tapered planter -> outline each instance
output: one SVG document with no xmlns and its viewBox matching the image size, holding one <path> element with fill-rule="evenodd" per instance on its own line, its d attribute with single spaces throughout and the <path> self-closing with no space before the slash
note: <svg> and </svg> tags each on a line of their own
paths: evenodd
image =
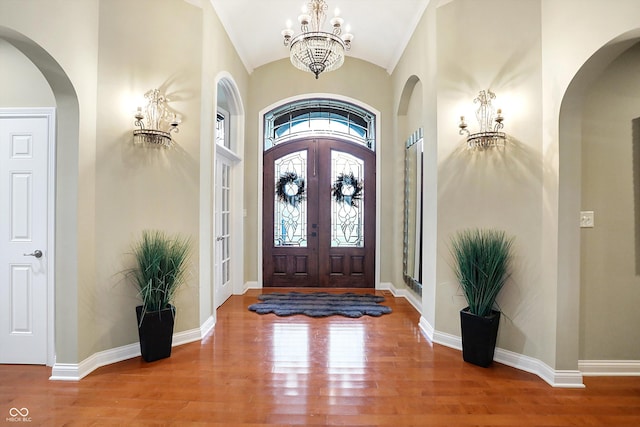
<svg viewBox="0 0 640 427">
<path fill-rule="evenodd" d="M 464 361 L 483 367 L 489 367 L 493 360 L 497 337 L 500 316 L 500 312 L 493 310 L 490 316 L 486 317 L 477 316 L 469 312 L 469 306 L 460 311 L 462 339 L 463 355 Z"/>
<path fill-rule="evenodd" d="M 169 357 L 171 355 L 175 313 L 175 307 L 170 304 L 167 308 L 160 311 L 148 312 L 144 313 L 144 317 L 141 320 L 142 306 L 136 307 L 138 323 L 140 346 L 142 357 L 146 362 L 150 362 Z"/>
</svg>

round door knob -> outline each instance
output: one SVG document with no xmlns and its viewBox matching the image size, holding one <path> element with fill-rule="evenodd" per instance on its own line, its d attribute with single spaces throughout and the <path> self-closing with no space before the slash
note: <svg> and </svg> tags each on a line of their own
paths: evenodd
<svg viewBox="0 0 640 427">
<path fill-rule="evenodd" d="M 35 251 L 29 254 L 22 254 L 25 256 L 34 256 L 36 258 L 41 258 L 43 254 L 41 250 L 35 250 Z"/>
</svg>

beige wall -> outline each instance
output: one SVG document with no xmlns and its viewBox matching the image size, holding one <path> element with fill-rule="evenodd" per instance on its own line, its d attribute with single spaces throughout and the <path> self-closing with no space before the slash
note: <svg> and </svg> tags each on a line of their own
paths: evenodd
<svg viewBox="0 0 640 427">
<path fill-rule="evenodd" d="M 640 165 L 633 165 L 632 128 L 630 122 L 640 116 L 640 80 L 637 73 L 640 68 L 640 43 L 614 60 L 590 89 L 585 100 L 582 127 L 582 209 L 595 211 L 595 227 L 581 229 L 581 289 L 580 360 L 635 360 L 640 353 L 640 313 L 637 309 L 637 303 L 640 299 L 640 279 L 636 274 L 636 245 L 635 216 L 640 208 L 634 204 L 634 190 L 633 173 Z"/>
<path fill-rule="evenodd" d="M 132 243 L 144 229 L 158 229 L 191 237 L 193 244 L 192 268 L 187 286 L 180 291 L 177 301 L 176 332 L 199 327 L 198 297 L 199 193 L 199 153 L 202 28 L 202 10 L 181 0 L 164 0 L 162 8 L 153 7 L 154 1 L 109 0 L 100 2 L 97 133 L 96 142 L 96 258 L 95 289 L 84 306 L 87 318 L 95 319 L 95 329 L 82 338 L 84 342 L 93 341 L 91 353 L 136 342 L 135 313 L 131 308 L 138 304 L 137 290 L 119 273 L 133 265 L 129 254 Z M 155 87 L 170 99 L 169 107 L 182 115 L 179 133 L 173 135 L 176 145 L 171 149 L 132 145 L 133 113 L 137 106 L 144 106 L 142 95 Z"/>
<path fill-rule="evenodd" d="M 95 184 L 96 90 L 98 39 L 98 0 L 69 0 L 33 1 L 5 0 L 0 3 L 0 37 L 17 47 L 38 67 L 48 82 L 55 97 L 57 124 L 56 220 L 55 230 L 56 236 L 56 332 L 55 337 L 57 362 L 72 363 L 89 354 L 90 344 L 82 343 L 78 336 L 93 324 L 93 319 L 79 315 L 87 296 L 80 284 L 87 284 L 90 289 L 95 282 L 94 209 Z"/>
<path fill-rule="evenodd" d="M 440 334 L 459 336 L 458 309 L 465 304 L 451 270 L 448 246 L 450 236 L 457 229 L 476 226 L 500 227 L 516 237 L 516 257 L 512 279 L 498 300 L 504 313 L 498 346 L 542 361 L 556 369 L 577 369 L 580 308 L 578 212 L 580 180 L 574 177 L 581 157 L 573 141 L 561 142 L 560 106 L 571 81 L 591 55 L 618 36 L 632 37 L 638 23 L 632 21 L 640 4 L 631 1 L 607 2 L 598 0 L 582 1 L 558 1 L 453 0 L 430 4 L 392 76 L 396 106 L 400 101 L 403 87 L 413 74 L 423 82 L 426 149 L 432 134 L 437 142 L 437 153 L 426 152 L 426 160 L 438 168 L 437 178 L 427 179 L 425 192 L 437 187 L 437 216 L 425 216 L 426 234 L 437 234 L 434 271 L 435 283 L 424 282 L 423 317 Z M 471 153 L 462 148 L 463 140 L 457 133 L 457 121 L 462 113 L 473 124 L 472 101 L 480 89 L 491 89 L 497 94 L 496 105 L 503 108 L 509 144 L 503 152 Z M 567 102 L 564 109 L 569 124 L 575 122 L 574 104 Z M 427 276 L 431 261 L 427 246 L 424 263 Z M 592 26 L 602 16 L 608 16 L 603 25 Z M 477 31 L 477 23 L 495 23 L 483 25 L 483 31 Z M 601 342 L 595 339 L 590 345 L 599 346 Z"/>
<path fill-rule="evenodd" d="M 76 363 L 99 351 L 135 342 L 135 292 L 119 279 L 131 241 L 144 228 L 156 227 L 192 235 L 195 244 L 192 280 L 178 300 L 178 332 L 199 327 L 212 313 L 212 164 L 216 156 L 210 146 L 217 80 L 222 74 L 234 80 L 244 108 L 245 217 L 245 283 L 258 279 L 258 161 L 261 151 L 259 111 L 283 99 L 310 93 L 337 94 L 362 101 L 381 112 L 381 133 L 378 140 L 381 192 L 393 201 L 380 206 L 381 281 L 401 286 L 402 202 L 401 193 L 405 128 L 420 123 L 425 127 L 425 191 L 433 196 L 425 211 L 425 239 L 423 318 L 440 333 L 459 337 L 458 311 L 464 304 L 449 263 L 448 240 L 457 229 L 476 226 L 500 227 L 516 237 L 514 276 L 498 300 L 504 313 L 498 346 L 540 360 L 558 370 L 576 370 L 578 358 L 637 359 L 638 346 L 625 337 L 609 333 L 596 321 L 604 315 L 613 317 L 606 326 L 636 325 L 638 318 L 631 309 L 618 309 L 613 300 L 602 301 L 613 288 L 622 302 L 633 301 L 635 277 L 619 273 L 623 255 L 613 263 L 593 261 L 611 242 L 593 237 L 607 231 L 608 217 L 592 166 L 597 133 L 608 127 L 590 119 L 599 114 L 594 104 L 598 99 L 618 105 L 603 114 L 632 114 L 621 94 L 610 92 L 623 77 L 632 81 L 632 67 L 618 63 L 594 86 L 583 83 L 598 73 L 582 68 L 600 48 L 613 48 L 611 57 L 600 60 L 605 66 L 616 57 L 617 38 L 638 39 L 640 4 L 637 0 L 455 0 L 430 3 L 392 75 L 367 62 L 348 57 L 343 69 L 315 78 L 292 68 L 287 60 L 274 61 L 247 74 L 209 2 L 202 1 L 202 9 L 182 0 L 140 0 L 0 0 L 0 75 L 5 81 L 0 107 L 56 105 L 58 122 L 56 225 L 56 346 L 58 363 Z M 134 99 L 155 86 L 166 89 L 184 120 L 174 150 L 137 149 L 130 144 Z M 472 100 L 481 89 L 493 89 L 504 112 L 509 144 L 504 151 L 477 153 L 465 151 L 456 125 L 461 114 L 471 118 Z M 406 82 L 417 77 L 422 100 L 412 97 L 406 119 L 398 119 L 398 109 Z M 577 225 L 578 211 L 596 206 L 596 229 L 580 231 Z M 628 118 L 612 132 L 628 141 Z M 580 236 L 584 237 L 584 268 L 580 271 Z M 581 177 L 581 150 L 589 173 Z M 586 113 L 582 118 L 582 98 L 588 93 Z M 603 277 L 615 279 L 603 289 Z M 582 126 L 583 119 L 598 129 Z"/>
<path fill-rule="evenodd" d="M 257 259 L 257 248 L 261 242 L 258 232 L 258 220 L 262 210 L 258 205 L 258 172 L 258 159 L 262 152 L 262 144 L 259 140 L 260 111 L 281 100 L 299 95 L 319 93 L 345 96 L 365 103 L 380 112 L 381 134 L 377 138 L 377 158 L 381 163 L 380 190 L 386 201 L 389 194 L 402 193 L 395 190 L 402 182 L 403 164 L 396 161 L 397 146 L 393 136 L 393 114 L 391 108 L 391 92 L 390 77 L 383 69 L 365 61 L 352 58 L 347 58 L 342 68 L 336 72 L 321 74 L 317 81 L 312 74 L 300 71 L 292 67 L 288 59 L 279 60 L 260 67 L 251 74 L 250 80 L 245 151 L 245 207 L 247 211 L 247 217 L 245 221 L 245 280 L 250 281 L 257 281 L 260 266 Z M 380 204 L 380 224 L 394 223 L 393 227 L 381 226 L 380 235 L 380 273 L 382 282 L 393 282 L 401 265 L 401 248 L 396 243 L 402 232 L 401 223 L 396 220 L 402 216 L 402 201 Z"/>
<path fill-rule="evenodd" d="M 244 129 L 246 118 L 246 111 L 248 84 L 248 74 L 232 45 L 210 2 L 203 2 L 202 85 L 201 103 L 200 154 L 200 242 L 199 251 L 200 261 L 200 325 L 204 324 L 210 316 L 215 316 L 214 308 L 218 303 L 214 302 L 213 288 L 214 284 L 214 273 L 212 264 L 215 232 L 213 221 L 214 214 L 213 205 L 214 186 L 213 175 L 215 160 L 215 151 L 213 145 L 213 119 L 216 113 L 216 105 L 220 79 L 224 79 L 229 86 L 233 86 L 233 94 L 238 98 L 236 107 L 238 111 L 232 111 L 232 146 L 237 148 L 240 158 L 244 155 Z M 243 175 L 244 161 L 233 168 L 232 175 L 234 189 L 243 187 Z M 240 287 L 244 284 L 243 269 L 239 268 L 238 277 L 233 278 L 234 282 L 240 282 Z M 233 212 L 234 216 L 242 217 L 241 212 Z M 233 246 L 232 250 L 234 254 L 238 253 Z M 237 204 L 242 206 L 242 200 Z M 243 241 L 237 243 L 242 246 Z M 237 197 L 234 191 L 233 197 Z"/>
<path fill-rule="evenodd" d="M 426 321 L 432 329 L 435 322 L 436 292 L 436 271 L 438 220 L 437 203 L 438 160 L 437 88 L 437 51 L 436 47 L 437 35 L 437 2 L 431 1 L 427 7 L 398 63 L 392 73 L 393 97 L 393 108 L 397 118 L 395 125 L 399 159 L 405 155 L 401 152 L 402 141 L 406 139 L 406 128 L 410 126 L 409 122 L 420 123 L 424 129 L 424 146 L 423 193 L 424 197 L 423 222 L 423 257 L 422 320 Z M 417 90 L 423 90 L 421 97 L 414 93 Z M 406 92 L 411 85 L 415 85 L 410 94 Z M 414 105 L 421 98 L 422 106 Z"/>
<path fill-rule="evenodd" d="M 436 329 L 444 333 L 459 335 L 459 309 L 466 305 L 451 267 L 450 238 L 458 230 L 471 227 L 489 227 L 502 229 L 515 238 L 512 278 L 497 300 L 503 314 L 498 341 L 498 347 L 550 362 L 552 358 L 552 338 L 545 332 L 554 326 L 543 313 L 549 310 L 542 297 L 551 285 L 540 280 L 542 180 L 543 166 L 541 154 L 541 122 L 540 7 L 538 0 L 505 1 L 501 0 L 473 1 L 459 0 L 438 8 L 438 130 L 438 247 Z M 458 134 L 457 124 L 461 115 L 465 116 L 472 132 L 478 129 L 473 100 L 482 89 L 491 89 L 496 95 L 494 106 L 502 108 L 509 140 L 505 150 L 467 151 L 463 137 Z M 478 33 L 475 22 L 501 22 L 483 27 Z M 490 50 L 485 46 L 500 46 Z"/>
<path fill-rule="evenodd" d="M 556 291 L 548 303 L 555 305 L 556 345 L 555 352 L 555 366 L 559 369 L 575 369 L 579 358 L 580 288 L 580 230 L 577 223 L 581 206 L 580 199 L 581 126 L 582 102 L 590 83 L 601 70 L 621 52 L 620 39 L 637 38 L 639 31 L 637 17 L 640 12 L 640 3 L 633 0 L 620 0 L 613 2 L 598 0 L 573 0 L 567 1 L 541 0 L 542 9 L 543 119 L 543 156 L 545 160 L 546 170 L 543 188 L 544 199 L 543 230 L 543 281 L 555 284 Z"/>
<path fill-rule="evenodd" d="M 163 0 L 160 8 L 157 1 L 93 0 L 3 0 L 0 5 L 0 56 L 3 60 L 2 75 L 14 79 L 12 90 L 3 91 L 0 101 L 2 107 L 22 106 L 15 96 L 24 92 L 22 103 L 56 105 L 58 117 L 56 228 L 56 363 L 76 363 L 99 351 L 120 347 L 137 341 L 135 307 L 138 303 L 135 290 L 123 280 L 122 271 L 132 265 L 128 254 L 132 242 L 144 228 L 158 228 L 191 236 L 194 244 L 192 273 L 187 287 L 179 294 L 176 332 L 200 328 L 202 318 L 212 317 L 212 276 L 207 273 L 202 284 L 199 263 L 201 254 L 200 245 L 201 192 L 212 194 L 211 176 L 213 157 L 207 157 L 201 168 L 201 147 L 209 154 L 217 75 L 223 72 L 238 85 L 239 96 L 246 96 L 247 74 L 210 5 L 204 1 L 202 9 L 182 0 Z M 176 146 L 170 150 L 132 146 L 133 114 L 143 94 L 151 88 L 160 88 L 171 98 L 171 106 L 182 115 L 181 131 L 175 135 Z M 209 300 L 203 307 L 198 306 L 201 299 Z"/>
<path fill-rule="evenodd" d="M 0 68 L 0 82 L 2 82 L 2 88 L 0 98 L 0 107 L 55 107 L 55 100 L 51 88 L 38 68 L 22 53 L 12 45 L 0 39 L 0 63 L 3 65 Z"/>
</svg>

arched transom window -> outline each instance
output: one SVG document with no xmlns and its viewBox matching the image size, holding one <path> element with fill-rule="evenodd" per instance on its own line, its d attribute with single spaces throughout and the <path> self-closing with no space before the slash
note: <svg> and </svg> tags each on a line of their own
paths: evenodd
<svg viewBox="0 0 640 427">
<path fill-rule="evenodd" d="M 333 136 L 363 145 L 375 152 L 375 116 L 369 112 L 353 104 L 337 100 L 319 98 L 296 101 L 279 107 L 264 115 L 264 147 L 265 151 L 283 142 L 311 135 Z"/>
</svg>

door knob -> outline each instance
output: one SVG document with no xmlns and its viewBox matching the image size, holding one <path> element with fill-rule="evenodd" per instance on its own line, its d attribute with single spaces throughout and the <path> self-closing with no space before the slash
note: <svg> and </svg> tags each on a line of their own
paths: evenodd
<svg viewBox="0 0 640 427">
<path fill-rule="evenodd" d="M 43 254 L 41 250 L 35 250 L 35 251 L 29 254 L 22 254 L 25 256 L 34 256 L 36 258 L 41 258 Z"/>
<path fill-rule="evenodd" d="M 216 241 L 220 241 L 224 240 L 224 237 L 222 236 L 218 236 L 216 239 Z"/>
</svg>

